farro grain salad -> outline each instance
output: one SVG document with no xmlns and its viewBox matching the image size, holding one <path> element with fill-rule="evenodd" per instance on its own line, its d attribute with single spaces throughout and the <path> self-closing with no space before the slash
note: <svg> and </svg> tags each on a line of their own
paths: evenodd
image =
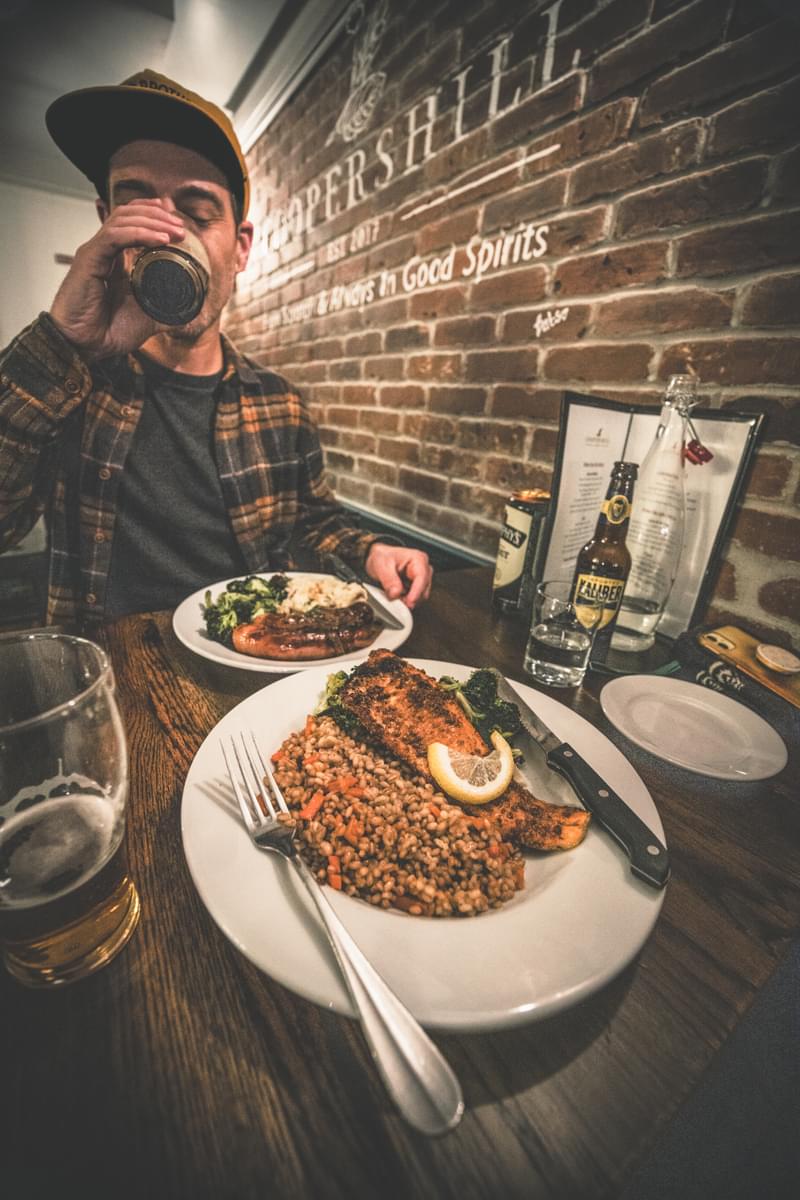
<svg viewBox="0 0 800 1200">
<path fill-rule="evenodd" d="M 437 681 L 389 651 L 377 650 L 348 674 L 339 673 L 319 707 L 272 755 L 273 772 L 296 821 L 298 846 L 320 881 L 376 906 L 399 909 L 415 916 L 473 916 L 507 903 L 524 884 L 524 851 L 570 850 L 584 838 L 590 817 L 583 809 L 553 805 L 532 796 L 519 782 L 501 776 L 511 752 L 501 734 L 492 733 L 493 752 L 474 723 L 486 713 L 466 715 L 470 705 L 458 701 L 455 680 Z M 484 787 L 473 792 L 494 796 L 482 804 L 455 802 L 438 787 L 429 767 L 431 746 L 450 753 L 457 765 L 469 760 L 484 778 L 490 766 L 501 792 Z"/>
</svg>

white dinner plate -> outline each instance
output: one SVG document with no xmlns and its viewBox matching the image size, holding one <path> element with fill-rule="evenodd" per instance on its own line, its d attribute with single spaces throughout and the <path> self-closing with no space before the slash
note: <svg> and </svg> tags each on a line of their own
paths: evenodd
<svg viewBox="0 0 800 1200">
<path fill-rule="evenodd" d="M 363 951 L 421 1023 L 431 1028 L 454 1031 L 497 1030 L 542 1018 L 584 999 L 618 974 L 643 946 L 657 918 L 665 893 L 636 880 L 616 843 L 593 822 L 583 843 L 571 851 L 526 856 L 525 887 L 504 907 L 470 918 L 422 918 L 376 907 L 326 888 L 331 903 Z M 189 870 L 204 904 L 225 935 L 258 967 L 285 986 L 317 1004 L 352 1017 L 354 1010 L 309 898 L 289 863 L 255 850 L 241 822 L 225 770 L 219 743 L 235 731 L 253 729 L 264 752 L 272 754 L 289 733 L 300 728 L 324 691 L 326 668 L 285 678 L 242 701 L 222 719 L 200 747 L 188 773 L 182 797 L 182 839 Z M 634 768 L 603 734 L 559 702 L 522 684 L 512 684 L 532 707 L 597 770 L 663 841 L 663 829 L 653 801 Z M 446 662 L 409 660 L 436 678 L 446 674 L 465 680 L 472 669 Z"/>
<path fill-rule="evenodd" d="M 363 657 L 364 651 L 358 650 L 348 654 L 322 659 L 293 661 L 257 658 L 240 653 L 210 638 L 207 633 L 201 609 L 206 593 L 210 589 L 214 602 L 232 581 L 239 576 L 209 584 L 186 598 L 176 609 L 173 615 L 173 630 L 180 641 L 189 649 L 209 660 L 244 670 L 273 674 L 287 674 L 322 666 L 335 670 L 351 665 Z M 391 629 L 384 627 L 368 649 L 382 648 L 394 651 L 406 641 L 413 627 L 412 613 L 401 600 L 389 600 L 382 590 L 365 583 L 365 589 L 384 603 L 402 623 L 402 629 Z M 286 571 L 282 572 L 270 571 L 258 573 L 266 578 L 279 573 L 291 578 L 325 578 L 315 573 Z"/>
<path fill-rule="evenodd" d="M 660 676 L 632 675 L 612 680 L 603 687 L 599 698 L 605 715 L 630 740 L 661 759 L 695 772 L 719 779 L 745 781 L 769 778 L 784 769 L 788 758 L 786 746 L 776 731 L 762 718 L 739 702 L 693 682 Z"/>
</svg>

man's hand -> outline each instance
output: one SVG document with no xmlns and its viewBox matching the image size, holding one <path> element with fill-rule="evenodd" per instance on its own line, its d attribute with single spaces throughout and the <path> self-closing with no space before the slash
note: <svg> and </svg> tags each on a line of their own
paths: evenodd
<svg viewBox="0 0 800 1200">
<path fill-rule="evenodd" d="M 389 599 L 402 598 L 409 609 L 413 609 L 418 602 L 426 600 L 430 593 L 434 572 L 426 553 L 422 551 L 376 542 L 369 549 L 365 564 L 366 573 L 382 587 Z"/>
<path fill-rule="evenodd" d="M 162 327 L 147 316 L 137 303 L 130 288 L 128 272 L 134 257 L 133 248 L 157 247 L 181 240 L 184 235 L 184 226 L 180 216 L 164 208 L 159 200 L 141 199 L 119 206 L 107 216 L 97 234 L 77 250 L 72 264 L 53 302 L 50 315 L 57 328 L 89 360 L 136 349 Z"/>
</svg>

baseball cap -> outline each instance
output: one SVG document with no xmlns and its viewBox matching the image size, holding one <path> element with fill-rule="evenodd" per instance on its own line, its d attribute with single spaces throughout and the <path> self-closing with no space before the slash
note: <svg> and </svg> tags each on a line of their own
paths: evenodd
<svg viewBox="0 0 800 1200">
<path fill-rule="evenodd" d="M 242 216 L 246 215 L 249 201 L 249 178 L 242 150 L 230 119 L 221 108 L 172 80 L 146 68 L 117 85 L 86 88 L 65 94 L 49 105 L 45 118 L 48 131 L 60 149 L 93 183 L 101 195 L 105 191 L 110 158 L 122 146 L 134 140 L 150 139 L 171 142 L 201 154 L 221 170 L 241 204 Z"/>
</svg>

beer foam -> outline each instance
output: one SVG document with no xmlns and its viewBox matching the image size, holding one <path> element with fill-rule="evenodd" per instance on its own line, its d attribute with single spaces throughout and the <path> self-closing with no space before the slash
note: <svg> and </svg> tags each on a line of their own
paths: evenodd
<svg viewBox="0 0 800 1200">
<path fill-rule="evenodd" d="M 108 799 L 91 795 L 77 794 L 43 801 L 10 819 L 0 832 L 0 906 L 27 907 L 47 902 L 70 891 L 97 872 L 111 855 L 122 831 L 117 821 L 114 805 Z"/>
</svg>

